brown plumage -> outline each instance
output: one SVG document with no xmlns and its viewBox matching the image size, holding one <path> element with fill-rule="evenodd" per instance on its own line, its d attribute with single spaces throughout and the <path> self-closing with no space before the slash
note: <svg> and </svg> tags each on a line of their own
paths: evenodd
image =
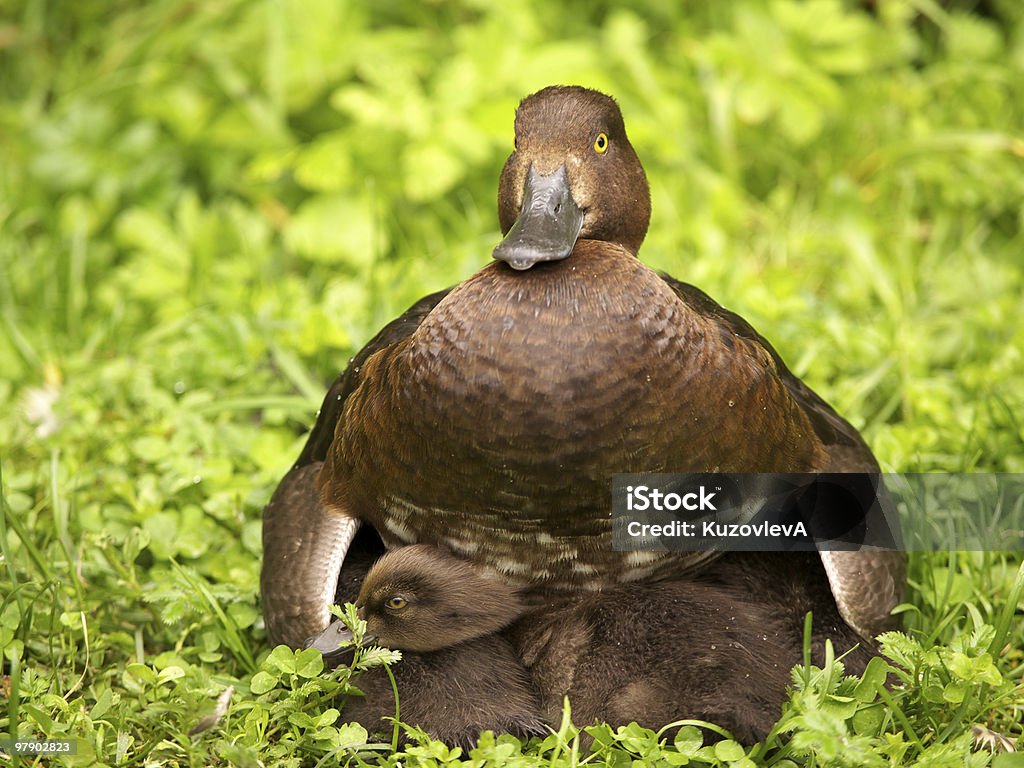
<svg viewBox="0 0 1024 768">
<path fill-rule="evenodd" d="M 661 553 L 643 558 L 610 547 L 610 477 L 617 472 L 684 471 L 802 472 L 877 471 L 877 464 L 856 430 L 788 370 L 774 349 L 746 323 L 695 288 L 647 269 L 635 256 L 649 224 L 649 194 L 643 170 L 626 136 L 620 112 L 613 99 L 581 87 L 551 87 L 524 99 L 516 115 L 516 149 L 502 171 L 498 207 L 505 238 L 492 263 L 452 290 L 426 297 L 369 342 L 332 387 L 300 461 L 281 485 L 290 487 L 304 467 L 323 461 L 317 478 L 324 500 L 311 511 L 275 497 L 265 512 L 263 591 L 270 638 L 296 645 L 325 626 L 330 616 L 288 603 L 290 594 L 326 594 L 338 577 L 336 551 L 347 551 L 353 519 L 373 526 L 389 548 L 420 542 L 437 545 L 500 572 L 509 583 L 553 593 L 604 589 L 626 582 L 674 577 L 708 567 L 709 553 Z M 846 621 L 866 635 L 882 629 L 903 585 L 902 559 L 895 553 L 823 553 L 815 578 L 830 582 Z M 337 544 L 323 567 L 293 551 L 311 525 Z M 743 560 L 769 580 L 780 561 L 751 554 Z"/>
<path fill-rule="evenodd" d="M 547 734 L 531 680 L 507 640 L 494 634 L 428 653 L 405 652 L 401 661 L 392 667 L 399 696 L 401 722 L 421 728 L 433 738 L 468 749 L 474 745 L 484 729 L 525 738 Z M 389 735 L 396 711 L 391 683 L 385 672 L 378 668 L 362 674 L 354 683 L 366 695 L 347 697 L 341 709 L 341 721 L 361 723 L 370 733 Z"/>
<path fill-rule="evenodd" d="M 369 568 L 366 558 L 345 565 L 338 600 L 354 602 L 367 625 L 366 642 L 404 651 L 402 661 L 393 667 L 402 722 L 420 727 L 434 738 L 469 748 L 484 729 L 526 737 L 546 733 L 533 684 L 508 641 L 495 633 L 519 617 L 528 608 L 518 594 L 494 574 L 442 553 L 435 548 L 421 545 L 402 548 L 387 554 Z M 343 720 L 358 722 L 372 732 L 388 733 L 396 710 L 391 682 L 384 670 L 375 669 L 363 674 L 356 683 L 366 696 L 347 698 L 342 710 Z M 338 622 L 321 635 L 327 645 L 352 638 Z"/>
<path fill-rule="evenodd" d="M 468 562 L 447 555 L 428 545 L 414 545 L 389 552 L 374 564 L 363 583 L 355 602 L 361 618 L 365 620 L 367 634 L 384 647 L 408 651 L 429 652 L 455 645 L 499 630 L 510 624 L 528 609 L 516 590 L 495 574 Z"/>
<path fill-rule="evenodd" d="M 801 660 L 803 611 L 815 610 L 814 652 L 820 662 L 825 638 L 833 639 L 841 653 L 858 643 L 854 633 L 837 617 L 827 587 L 806 589 L 792 580 L 771 585 L 779 599 L 789 601 L 781 612 L 776 601 L 762 601 L 742 576 L 729 585 L 685 580 L 617 587 L 601 593 L 561 597 L 542 604 L 519 597 L 504 582 L 433 547 L 420 545 L 391 551 L 374 564 L 356 602 L 376 641 L 388 647 L 419 649 L 394 668 L 404 720 L 466 744 L 476 725 L 523 734 L 535 732 L 540 721 L 557 728 L 565 695 L 569 697 L 575 723 L 583 727 L 597 720 L 616 726 L 636 722 L 655 729 L 682 718 L 708 719 L 729 729 L 736 738 L 748 743 L 763 739 L 779 716 L 792 666 Z M 376 676 L 366 698 L 344 708 L 343 716 L 372 728 L 379 718 L 395 711 L 386 675 Z M 870 655 L 859 648 L 847 660 L 852 669 L 860 670 Z M 470 724 L 460 712 L 486 711 Z M 494 633 L 519 618 L 508 630 Z"/>
</svg>

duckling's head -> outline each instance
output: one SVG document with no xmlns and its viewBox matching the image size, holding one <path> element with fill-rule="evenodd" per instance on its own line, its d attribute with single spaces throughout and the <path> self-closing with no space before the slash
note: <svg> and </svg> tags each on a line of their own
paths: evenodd
<svg viewBox="0 0 1024 768">
<path fill-rule="evenodd" d="M 526 607 L 514 588 L 508 585 L 492 572 L 456 558 L 430 545 L 413 545 L 388 552 L 377 561 L 368 573 L 356 601 L 360 617 L 367 623 L 367 635 L 376 643 L 389 648 L 420 652 L 433 651 L 492 633 L 511 623 L 526 611 Z"/>
<path fill-rule="evenodd" d="M 518 107 L 515 120 L 515 149 L 504 165 L 499 186 L 499 219 L 505 238 L 495 249 L 494 257 L 521 271 L 539 262 L 564 259 L 570 255 L 578 238 L 614 243 L 636 254 L 647 232 L 650 215 L 650 194 L 644 170 L 626 135 L 622 115 L 615 101 L 607 95 L 577 86 L 550 86 L 525 98 Z"/>
</svg>

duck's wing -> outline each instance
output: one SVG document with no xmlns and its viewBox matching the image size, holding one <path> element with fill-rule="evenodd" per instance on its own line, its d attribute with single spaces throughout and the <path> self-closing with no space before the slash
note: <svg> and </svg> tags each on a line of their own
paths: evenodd
<svg viewBox="0 0 1024 768">
<path fill-rule="evenodd" d="M 856 429 L 801 380 L 791 373 L 773 346 L 740 316 L 724 308 L 697 287 L 677 280 L 663 273 L 658 273 L 684 303 L 703 316 L 713 319 L 724 331 L 750 343 L 756 344 L 771 356 L 783 384 L 810 422 L 818 439 L 824 447 L 829 459 L 826 466 L 819 468 L 823 472 L 878 472 L 878 465 L 870 450 Z"/>
<path fill-rule="evenodd" d="M 281 481 L 263 513 L 263 562 L 261 574 L 262 605 L 268 637 L 272 644 L 284 643 L 296 649 L 329 625 L 331 616 L 327 606 L 333 601 L 342 565 L 360 524 L 359 520 L 323 504 L 318 483 L 319 474 L 341 420 L 346 399 L 358 385 L 363 364 L 368 357 L 407 338 L 449 291 L 445 290 L 424 297 L 386 326 L 356 354 L 328 391 L 306 444 L 296 463 Z"/>
<path fill-rule="evenodd" d="M 431 311 L 452 289 L 450 288 L 429 295 L 420 299 L 403 314 L 386 325 L 351 359 L 347 367 L 339 376 L 329 390 L 318 413 L 316 421 L 305 446 L 295 466 L 324 461 L 331 445 L 347 399 L 361 381 L 360 373 L 367 358 L 411 336 Z"/>
<path fill-rule="evenodd" d="M 806 416 L 823 448 L 826 459 L 818 471 L 825 473 L 880 473 L 880 468 L 870 449 L 856 429 L 808 386 L 791 372 L 771 344 L 738 315 L 722 307 L 697 287 L 677 280 L 663 273 L 658 274 L 689 307 L 720 325 L 723 331 L 760 347 L 771 356 L 783 385 Z M 838 607 L 846 622 L 864 637 L 872 637 L 892 626 L 891 611 L 902 599 L 906 575 L 906 563 L 904 553 L 894 550 L 877 549 L 856 551 L 824 550 L 820 552 L 822 563 Z M 898 520 L 884 486 L 879 485 L 879 503 L 886 507 L 885 518 L 890 526 L 898 526 Z M 894 530 L 895 541 L 899 541 L 899 530 Z"/>
</svg>

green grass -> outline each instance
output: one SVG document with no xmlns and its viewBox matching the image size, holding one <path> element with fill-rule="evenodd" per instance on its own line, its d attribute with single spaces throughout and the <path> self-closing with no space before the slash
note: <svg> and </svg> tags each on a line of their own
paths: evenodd
<svg viewBox="0 0 1024 768">
<path fill-rule="evenodd" d="M 298 4 L 228 0 L 196 4 L 23 0 L 0 13 L 0 284 L 0 734 L 81 739 L 75 765 L 333 764 L 337 759 L 407 765 L 474 764 L 919 765 L 988 764 L 974 737 L 993 731 L 1020 745 L 1024 711 L 1021 553 L 955 553 L 913 557 L 905 630 L 884 643 L 896 687 L 880 688 L 885 668 L 875 665 L 862 681 L 843 680 L 837 663 L 799 669 L 776 735 L 745 753 L 732 741 L 703 745 L 712 732 L 686 728 L 664 745 L 648 730 L 595 728 L 591 755 L 568 722 L 542 742 L 487 737 L 467 756 L 425 740 L 401 753 L 365 746 L 365 731 L 334 721 L 347 672 L 325 677 L 313 656 L 268 649 L 258 611 L 260 511 L 301 446 L 327 383 L 366 339 L 419 296 L 465 278 L 487 262 L 498 237 L 494 193 L 518 98 L 552 82 L 580 82 L 615 94 L 651 181 L 654 215 L 642 259 L 706 290 L 770 338 L 793 369 L 861 429 L 887 470 L 1024 472 L 1024 14 L 1016 2 L 990 2 L 993 18 L 970 12 L 973 2 L 887 1 L 876 18 L 838 1 L 547 3 L 370 4 L 321 0 Z M 222 720 L 199 734 L 188 733 L 230 685 L 234 691 Z"/>
</svg>

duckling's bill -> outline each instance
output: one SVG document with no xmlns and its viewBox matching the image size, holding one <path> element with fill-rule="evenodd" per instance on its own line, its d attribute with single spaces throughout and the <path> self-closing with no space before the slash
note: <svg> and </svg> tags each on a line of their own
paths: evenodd
<svg viewBox="0 0 1024 768">
<path fill-rule="evenodd" d="M 524 187 L 523 200 L 519 216 L 505 238 L 493 251 L 494 258 L 505 262 L 517 270 L 525 270 L 540 262 L 561 260 L 569 256 L 578 238 L 583 224 L 584 212 L 573 199 L 564 163 L 553 173 L 542 175 L 531 165 Z"/>
<path fill-rule="evenodd" d="M 310 638 L 306 642 L 305 647 L 318 649 L 325 657 L 334 657 L 349 653 L 352 649 L 353 637 L 351 632 L 341 620 L 335 620 L 321 633 Z M 364 636 L 365 641 L 372 642 L 373 638 L 369 636 Z"/>
</svg>

